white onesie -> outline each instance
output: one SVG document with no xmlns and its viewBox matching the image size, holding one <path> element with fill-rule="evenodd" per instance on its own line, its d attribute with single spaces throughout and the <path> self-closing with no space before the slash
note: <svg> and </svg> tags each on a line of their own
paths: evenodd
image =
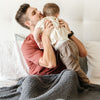
<svg viewBox="0 0 100 100">
<path fill-rule="evenodd" d="M 37 44 L 39 44 L 37 40 L 39 39 L 36 39 L 40 37 L 38 36 L 43 32 L 44 28 L 44 24 L 45 20 L 50 20 L 52 23 L 54 27 L 54 28 L 51 32 L 50 37 L 51 43 L 56 50 L 61 44 L 67 40 L 70 40 L 68 38 L 68 34 L 69 32 L 66 28 L 62 27 L 60 29 L 59 25 L 59 21 L 58 18 L 51 16 L 47 16 L 49 17 L 45 17 L 39 21 L 35 27 L 34 32 L 34 37 Z M 38 28 L 41 29 L 39 32 L 38 34 L 35 30 Z"/>
</svg>

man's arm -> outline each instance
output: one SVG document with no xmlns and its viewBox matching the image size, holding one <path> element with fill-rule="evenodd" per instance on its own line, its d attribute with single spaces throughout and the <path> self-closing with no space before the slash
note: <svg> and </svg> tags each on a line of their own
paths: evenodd
<svg viewBox="0 0 100 100">
<path fill-rule="evenodd" d="M 84 57 L 87 56 L 87 52 L 85 47 L 84 46 L 82 42 L 73 35 L 69 38 L 74 41 L 78 47 L 79 51 L 79 55 L 80 57 Z M 68 25 L 64 20 L 60 19 L 59 22 L 61 27 L 63 27 L 68 28 L 66 29 L 70 32 L 69 35 L 71 32 L 71 31 Z"/>
<path fill-rule="evenodd" d="M 53 29 L 53 25 L 50 21 L 46 21 L 45 23 L 45 27 L 46 26 L 44 31 L 42 35 L 43 48 L 44 48 L 43 56 L 40 58 L 39 63 L 40 66 L 44 66 L 48 68 L 52 68 L 56 67 L 56 59 L 54 51 L 51 45 L 51 42 L 49 37 L 50 37 L 51 30 Z"/>
</svg>

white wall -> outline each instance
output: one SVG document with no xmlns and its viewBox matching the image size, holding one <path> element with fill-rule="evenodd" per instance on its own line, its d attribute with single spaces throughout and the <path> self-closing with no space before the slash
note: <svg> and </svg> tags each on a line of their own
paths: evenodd
<svg viewBox="0 0 100 100">
<path fill-rule="evenodd" d="M 14 35 L 15 33 L 22 34 L 26 34 L 30 32 L 28 30 L 23 28 L 18 24 L 17 23 L 14 18 L 17 10 L 21 4 L 25 3 L 29 3 L 31 6 L 36 7 L 40 10 L 42 11 L 43 5 L 48 2 L 52 2 L 50 1 L 57 3 L 60 7 L 61 11 L 60 14 L 60 18 L 62 18 L 68 23 L 70 27 L 75 33 L 76 37 L 78 37 L 81 41 L 92 40 L 100 41 L 100 0 L 12 0 L 6 1 L 8 0 L 2 0 L 0 3 L 0 41 L 10 41 L 14 40 Z"/>
</svg>

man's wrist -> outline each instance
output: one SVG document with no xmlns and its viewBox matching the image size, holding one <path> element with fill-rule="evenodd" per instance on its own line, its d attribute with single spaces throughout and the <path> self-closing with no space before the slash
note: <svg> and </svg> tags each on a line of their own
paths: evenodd
<svg viewBox="0 0 100 100">
<path fill-rule="evenodd" d="M 70 34 L 68 34 L 68 38 L 70 38 L 74 33 L 72 30 Z"/>
</svg>

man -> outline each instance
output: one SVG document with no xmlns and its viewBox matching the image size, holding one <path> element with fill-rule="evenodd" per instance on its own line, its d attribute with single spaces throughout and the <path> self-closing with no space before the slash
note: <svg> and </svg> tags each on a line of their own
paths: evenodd
<svg viewBox="0 0 100 100">
<path fill-rule="evenodd" d="M 43 16 L 40 11 L 39 12 L 36 8 L 30 7 L 30 5 L 28 4 L 23 4 L 23 6 L 22 4 L 17 12 L 16 17 L 17 22 L 24 27 L 29 29 L 30 31 L 30 35 L 25 39 L 23 44 L 22 45 L 22 49 L 21 47 L 23 55 L 29 67 L 29 73 L 32 75 L 36 74 L 39 75 L 54 74 L 59 73 L 66 68 L 62 63 L 61 61 L 58 61 L 57 60 L 55 54 L 56 53 L 53 49 L 50 42 L 49 36 L 51 32 L 52 28 L 53 30 L 53 25 L 50 21 L 46 21 L 45 24 L 45 29 L 43 33 L 42 34 L 42 40 L 44 49 L 43 51 L 39 49 L 35 41 L 33 36 L 34 30 L 34 28 L 38 21 L 42 19 L 43 17 Z M 87 52 L 84 46 L 71 32 L 69 28 L 67 23 L 62 20 L 59 20 L 60 25 L 61 27 L 65 27 L 66 29 L 70 31 L 70 39 L 74 41 L 77 45 L 79 50 L 79 54 L 82 58 L 83 57 L 87 55 Z M 56 61 L 59 62 L 57 64 Z"/>
</svg>

